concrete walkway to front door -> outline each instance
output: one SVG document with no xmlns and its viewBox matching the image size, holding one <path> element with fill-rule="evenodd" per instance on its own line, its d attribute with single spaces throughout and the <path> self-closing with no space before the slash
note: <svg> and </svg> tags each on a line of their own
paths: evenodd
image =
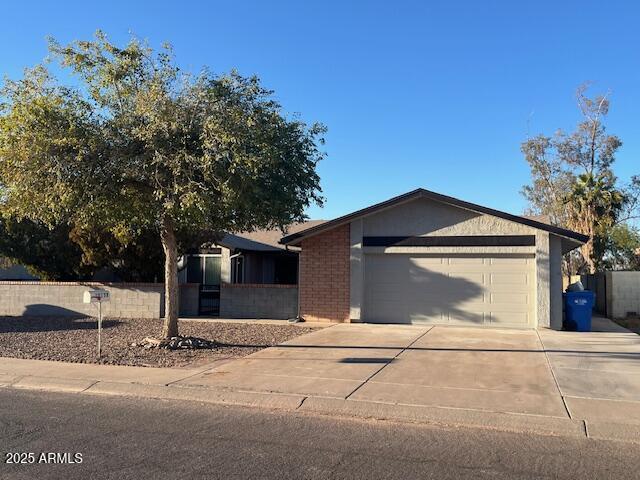
<svg viewBox="0 0 640 480">
<path fill-rule="evenodd" d="M 468 327 L 341 324 L 315 332 L 181 381 L 180 385 L 226 388 L 234 390 L 302 395 L 310 397 L 324 397 L 399 405 L 427 406 L 562 418 L 609 420 L 640 423 L 640 337 L 623 329 L 617 331 L 607 319 L 595 322 L 606 332 L 590 333 L 472 328 Z"/>
</svg>

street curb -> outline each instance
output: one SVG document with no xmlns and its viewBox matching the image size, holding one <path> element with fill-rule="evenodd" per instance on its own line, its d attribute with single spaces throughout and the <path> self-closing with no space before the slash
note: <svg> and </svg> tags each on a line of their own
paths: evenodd
<svg viewBox="0 0 640 480">
<path fill-rule="evenodd" d="M 566 436 L 586 438 L 584 423 L 580 420 L 565 419 L 561 418 L 514 414 L 436 407 L 389 404 L 352 400 L 345 400 L 329 398 L 309 397 L 302 404 L 298 411 L 362 418 L 447 426 L 484 428 L 521 433 L 525 432 L 557 436 Z"/>
<path fill-rule="evenodd" d="M 613 440 L 636 443 L 640 443 L 640 425 L 636 424 L 627 424 L 607 422 L 597 421 L 586 421 L 588 437 L 592 439 Z"/>
<path fill-rule="evenodd" d="M 141 384 L 31 376 L 14 376 L 0 373 L 0 388 L 110 396 L 119 396 L 158 399 L 193 401 L 212 404 L 261 408 L 307 414 L 312 414 L 365 420 L 370 419 L 406 423 L 450 427 L 479 428 L 516 433 L 529 433 L 542 435 L 640 443 L 640 425 L 551 417 L 438 407 L 390 404 L 334 398 L 260 392 L 223 390 L 200 387 L 191 387 Z"/>
<path fill-rule="evenodd" d="M 33 376 L 22 376 L 16 381 L 7 386 L 12 388 L 38 390 L 54 391 L 68 393 L 78 393 L 85 390 L 95 383 L 95 381 L 87 380 L 64 378 L 43 377 Z"/>
<path fill-rule="evenodd" d="M 0 373 L 0 387 L 9 387 L 22 377 L 23 376 L 3 373 Z"/>
<path fill-rule="evenodd" d="M 162 399 L 196 401 L 210 403 L 263 408 L 274 409 L 294 410 L 299 407 L 305 397 L 301 395 L 294 395 L 216 390 L 194 387 L 180 387 L 110 382 L 97 382 L 82 392 L 83 394 L 127 396 Z"/>
</svg>

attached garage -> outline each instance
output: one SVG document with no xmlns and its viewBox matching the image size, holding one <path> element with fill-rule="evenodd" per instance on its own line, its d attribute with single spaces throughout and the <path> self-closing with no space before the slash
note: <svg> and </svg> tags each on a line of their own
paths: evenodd
<svg viewBox="0 0 640 480">
<path fill-rule="evenodd" d="M 532 255 L 456 255 L 366 254 L 364 272 L 365 272 L 363 321 L 375 323 L 421 323 L 467 325 L 489 325 L 515 327 L 533 327 L 535 318 L 535 263 Z"/>
<path fill-rule="evenodd" d="M 419 323 L 489 327 L 535 328 L 541 327 L 562 328 L 561 255 L 585 243 L 589 237 L 550 224 L 539 218 L 517 216 L 421 189 L 414 191 L 285 237 L 280 241 L 286 245 L 300 247 L 299 310 L 301 318 L 314 321 L 387 323 L 408 324 Z"/>
</svg>

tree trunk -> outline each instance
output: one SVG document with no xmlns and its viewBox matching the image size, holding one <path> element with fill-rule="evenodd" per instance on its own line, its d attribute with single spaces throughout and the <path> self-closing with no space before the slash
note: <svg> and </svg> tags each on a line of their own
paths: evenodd
<svg viewBox="0 0 640 480">
<path fill-rule="evenodd" d="M 592 237 L 589 241 L 580 247 L 581 252 L 586 266 L 588 271 L 586 273 L 592 274 L 595 273 L 595 264 L 593 258 L 594 250 L 593 241 Z"/>
<path fill-rule="evenodd" d="M 169 338 L 178 336 L 178 290 L 177 265 L 177 246 L 173 221 L 170 217 L 165 215 L 162 220 L 161 229 L 161 240 L 165 258 L 165 313 L 163 331 L 163 338 Z"/>
</svg>

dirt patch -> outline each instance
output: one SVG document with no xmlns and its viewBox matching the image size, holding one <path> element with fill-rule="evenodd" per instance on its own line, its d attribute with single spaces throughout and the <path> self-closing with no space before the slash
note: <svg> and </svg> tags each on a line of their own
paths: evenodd
<svg viewBox="0 0 640 480">
<path fill-rule="evenodd" d="M 145 337 L 156 337 L 161 334 L 162 320 L 136 319 L 117 320 L 109 319 L 103 320 L 102 343 L 102 358 L 97 360 L 97 321 L 91 318 L 0 317 L 0 356 L 30 359 L 51 360 L 72 362 L 161 367 L 174 367 L 198 365 L 225 358 L 241 357 L 318 329 L 287 324 L 279 325 L 272 324 L 180 321 L 179 327 L 181 335 L 198 337 L 214 341 L 217 347 L 211 349 L 183 350 L 147 349 L 132 344 L 141 342 Z"/>
<path fill-rule="evenodd" d="M 640 317 L 628 317 L 624 318 L 615 319 L 614 321 L 623 327 L 636 333 L 640 335 Z"/>
</svg>

